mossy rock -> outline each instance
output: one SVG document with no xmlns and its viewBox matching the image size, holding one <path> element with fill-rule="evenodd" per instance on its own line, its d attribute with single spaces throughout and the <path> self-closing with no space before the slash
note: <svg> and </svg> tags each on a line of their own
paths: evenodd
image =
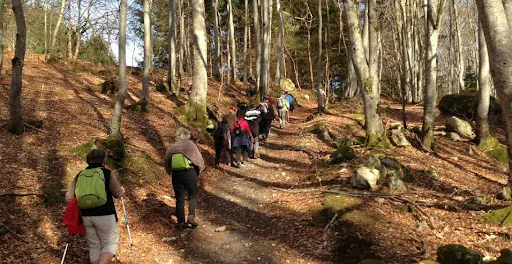
<svg viewBox="0 0 512 264">
<path fill-rule="evenodd" d="M 119 89 L 119 82 L 116 80 L 106 80 L 105 82 L 101 83 L 96 86 L 89 89 L 90 92 L 98 92 L 104 94 L 108 94 L 112 95 L 116 94 Z"/>
<path fill-rule="evenodd" d="M 481 150 L 487 152 L 487 151 L 491 151 L 499 147 L 499 142 L 496 138 L 492 137 L 489 137 L 486 141 L 483 140 L 479 142 L 478 147 Z"/>
<path fill-rule="evenodd" d="M 472 119 L 476 118 L 477 109 L 478 105 L 478 91 L 468 91 L 461 94 L 457 94 L 447 95 L 441 98 L 438 107 L 443 114 L 452 115 L 464 118 Z M 502 120 L 501 114 L 502 110 L 497 99 L 493 97 L 491 97 L 489 108 L 489 119 L 495 122 Z"/>
<path fill-rule="evenodd" d="M 503 163 L 508 164 L 509 160 L 508 154 L 507 152 L 507 148 L 499 146 L 499 147 L 496 148 L 488 152 L 489 155 L 495 159 Z"/>
<path fill-rule="evenodd" d="M 493 261 L 487 262 L 484 263 L 489 264 L 512 264 L 512 250 L 508 249 L 504 249 L 500 251 L 501 255 L 499 258 Z"/>
<path fill-rule="evenodd" d="M 148 113 L 149 111 L 149 106 L 148 102 L 144 100 L 141 100 L 136 103 L 129 106 L 129 109 L 135 112 L 144 113 Z"/>
<path fill-rule="evenodd" d="M 327 224 L 332 218 L 336 213 L 341 213 L 349 211 L 350 209 L 362 204 L 363 202 L 362 200 L 354 197 L 344 195 L 330 194 L 326 194 L 323 199 L 323 207 L 319 211 L 313 212 L 312 218 L 313 224 L 323 225 Z"/>
<path fill-rule="evenodd" d="M 344 139 L 343 141 L 339 143 L 339 146 L 337 150 L 331 154 L 330 158 L 331 158 L 330 162 L 333 164 L 339 163 L 351 160 L 355 158 L 356 157 L 354 149 L 352 148 L 352 144 L 350 140 L 348 139 Z"/>
<path fill-rule="evenodd" d="M 441 247 L 437 251 L 437 261 L 442 264 L 478 264 L 482 263 L 482 257 L 480 253 L 471 250 L 461 245 L 455 244 L 451 244 Z"/>
<path fill-rule="evenodd" d="M 489 224 L 504 226 L 508 226 L 512 225 L 512 206 L 507 206 L 509 207 L 501 208 L 503 209 L 494 210 L 490 212 L 485 216 L 484 221 Z"/>
<path fill-rule="evenodd" d="M 497 199 L 501 200 L 508 201 L 512 200 L 512 191 L 510 187 L 509 186 L 505 186 L 496 196 Z"/>
<path fill-rule="evenodd" d="M 417 264 L 440 264 L 439 262 L 431 260 L 424 260 L 417 262 Z"/>
<path fill-rule="evenodd" d="M 363 260 L 359 263 L 362 264 L 386 264 L 386 262 L 380 260 L 370 259 L 367 259 Z"/>
</svg>

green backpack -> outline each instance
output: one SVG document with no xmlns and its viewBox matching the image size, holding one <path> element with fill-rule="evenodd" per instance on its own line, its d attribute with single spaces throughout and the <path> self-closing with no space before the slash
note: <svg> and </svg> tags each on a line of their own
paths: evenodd
<svg viewBox="0 0 512 264">
<path fill-rule="evenodd" d="M 172 171 L 180 171 L 187 170 L 191 168 L 191 163 L 186 157 L 186 156 L 180 153 L 178 153 L 172 155 L 172 161 L 171 165 Z"/>
<path fill-rule="evenodd" d="M 107 196 L 105 184 L 105 177 L 102 168 L 95 168 L 93 169 L 86 169 L 81 172 L 78 176 L 76 181 L 75 194 L 77 200 L 78 206 L 82 209 L 90 209 L 99 207 L 104 205 L 107 201 Z"/>
</svg>

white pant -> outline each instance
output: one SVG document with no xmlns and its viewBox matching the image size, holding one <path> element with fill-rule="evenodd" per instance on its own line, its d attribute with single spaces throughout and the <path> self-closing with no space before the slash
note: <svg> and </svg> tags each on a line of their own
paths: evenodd
<svg viewBox="0 0 512 264">
<path fill-rule="evenodd" d="M 100 254 L 103 253 L 110 253 L 115 254 L 119 243 L 119 236 L 118 227 L 117 223 L 115 219 L 115 215 L 107 215 L 105 216 L 84 216 L 83 221 L 85 229 L 85 235 L 89 248 L 90 261 L 93 262 L 99 260 Z"/>
</svg>

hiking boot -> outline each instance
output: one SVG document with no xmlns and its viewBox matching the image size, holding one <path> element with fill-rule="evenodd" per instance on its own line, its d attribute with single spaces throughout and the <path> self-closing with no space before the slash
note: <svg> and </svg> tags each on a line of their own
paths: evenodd
<svg viewBox="0 0 512 264">
<path fill-rule="evenodd" d="M 184 223 L 179 223 L 176 225 L 176 229 L 180 231 L 186 228 L 188 226 Z"/>
<path fill-rule="evenodd" d="M 197 228 L 200 225 L 195 221 L 195 217 L 193 215 L 189 215 L 187 222 L 188 225 L 193 229 Z"/>
</svg>

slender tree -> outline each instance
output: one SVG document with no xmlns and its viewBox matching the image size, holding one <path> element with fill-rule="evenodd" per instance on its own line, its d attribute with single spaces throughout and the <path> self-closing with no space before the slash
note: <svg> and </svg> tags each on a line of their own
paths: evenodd
<svg viewBox="0 0 512 264">
<path fill-rule="evenodd" d="M 502 110 L 502 114 L 505 120 L 507 132 L 507 140 L 509 163 L 509 174 L 508 185 L 512 186 L 512 103 L 512 39 L 510 38 L 512 31 L 507 21 L 509 18 L 510 13 L 507 13 L 507 6 L 500 1 L 476 0 L 481 25 L 484 33 L 490 59 L 490 70 L 492 78 L 499 100 Z"/>
<path fill-rule="evenodd" d="M 4 31 L 4 25 L 3 21 L 4 17 L 4 0 L 0 0 L 0 44 L 3 43 Z M 0 77 L 3 69 L 3 48 L 1 44 L 0 47 Z M 46 42 L 46 37 L 45 40 Z"/>
<path fill-rule="evenodd" d="M 318 47 L 317 70 L 317 88 L 318 108 L 318 112 L 322 114 L 325 110 L 325 94 L 323 90 L 323 71 L 322 66 L 323 62 L 322 47 L 322 30 L 323 26 L 322 15 L 322 0 L 318 0 L 318 19 L 319 23 L 318 28 Z"/>
<path fill-rule="evenodd" d="M 15 16 L 16 24 L 16 42 L 15 55 L 12 61 L 12 73 L 11 88 L 9 91 L 9 106 L 10 110 L 9 131 L 12 133 L 19 135 L 24 132 L 24 124 L 22 118 L 22 108 L 21 101 L 22 81 L 23 69 L 26 47 L 26 29 L 25 18 L 22 5 L 21 0 L 12 0 L 12 8 Z"/>
<path fill-rule="evenodd" d="M 228 5 L 228 9 L 229 17 L 228 28 L 230 44 L 231 54 L 231 75 L 235 83 L 238 78 L 237 77 L 237 66 L 236 51 L 236 47 L 235 32 L 233 18 L 233 11 L 232 0 L 227 1 Z"/>
<path fill-rule="evenodd" d="M 81 20 L 82 16 L 81 5 L 82 0 L 78 0 L 77 3 L 78 12 L 77 13 L 77 22 L 75 30 L 76 38 L 76 43 L 75 50 L 73 56 L 74 59 L 77 59 L 79 55 L 80 47 L 81 43 Z"/>
<path fill-rule="evenodd" d="M 185 58 L 184 58 L 186 46 L 185 45 L 186 41 L 185 36 L 185 19 L 184 0 L 176 0 L 179 1 L 177 13 L 179 14 L 180 20 L 180 31 L 179 46 L 179 50 L 178 71 L 178 87 L 182 86 L 181 85 L 181 81 L 183 74 Z"/>
<path fill-rule="evenodd" d="M 144 53 L 143 74 L 143 78 L 142 87 L 143 85 L 142 94 L 142 100 L 141 104 L 144 111 L 148 111 L 149 107 L 150 96 L 149 91 L 149 87 L 150 71 L 152 63 L 151 26 L 151 0 L 144 0 Z"/>
<path fill-rule="evenodd" d="M 277 62 L 278 62 L 276 69 L 276 82 L 279 86 L 280 84 L 280 79 L 284 78 L 286 77 L 285 58 L 285 32 L 284 25 L 283 12 L 281 4 L 281 0 L 277 0 L 276 2 L 277 12 L 279 24 L 279 28 L 278 49 L 278 58 Z"/>
<path fill-rule="evenodd" d="M 220 30 L 219 12 L 218 10 L 219 0 L 214 0 L 213 3 L 213 12 L 214 20 L 215 24 L 213 30 L 214 40 L 215 50 L 214 48 L 213 69 L 213 76 L 218 79 L 220 80 L 221 76 L 221 51 Z"/>
<path fill-rule="evenodd" d="M 57 37 L 63 18 L 65 8 L 66 0 L 61 0 L 61 4 L 60 9 L 58 20 L 53 33 L 52 40 L 50 48 L 50 57 L 53 58 L 56 56 L 55 51 L 56 53 L 55 48 Z"/>
<path fill-rule="evenodd" d="M 259 13 L 258 0 L 252 0 L 253 16 L 253 20 L 255 39 L 254 37 L 255 43 L 255 56 L 256 64 L 255 73 L 256 87 L 259 91 L 260 86 L 261 76 L 261 48 L 262 46 L 260 38 L 260 27 L 259 22 L 260 18 L 259 17 Z"/>
<path fill-rule="evenodd" d="M 426 78 L 424 112 L 423 120 L 422 143 L 426 149 L 431 150 L 434 142 L 434 130 L 435 114 L 437 98 L 437 51 L 439 34 L 444 10 L 446 0 L 427 0 L 427 4 L 425 8 L 427 9 L 427 45 L 426 60 L 427 64 L 426 69 Z"/>
<path fill-rule="evenodd" d="M 260 100 L 267 95 L 269 91 L 268 82 L 269 73 L 270 53 L 269 47 L 270 39 L 270 0 L 262 0 L 262 12 L 263 34 L 263 40 L 261 44 L 261 59 L 260 82 Z"/>
<path fill-rule="evenodd" d="M 120 5 L 119 33 L 119 49 L 118 53 L 119 59 L 119 90 L 115 102 L 114 111 L 113 109 L 111 128 L 110 133 L 110 137 L 117 139 L 122 139 L 121 128 L 122 111 L 124 107 L 124 103 L 127 92 L 126 60 L 126 39 L 127 17 L 127 0 L 121 0 Z"/>
<path fill-rule="evenodd" d="M 207 122 L 206 106 L 207 90 L 207 47 L 206 36 L 205 13 L 204 0 L 191 0 L 192 8 L 193 32 L 194 35 L 192 45 L 193 51 L 193 78 L 191 91 L 188 105 L 187 118 L 190 120 L 203 124 Z"/>
<path fill-rule="evenodd" d="M 479 37 L 478 41 L 479 45 L 479 69 L 478 73 L 479 95 L 479 101 L 477 110 L 476 127 L 476 138 L 479 148 L 486 150 L 489 150 L 495 147 L 498 142 L 490 135 L 488 119 L 488 113 L 490 102 L 491 79 L 490 75 L 488 51 L 484 34 L 481 25 L 479 25 Z"/>
<path fill-rule="evenodd" d="M 72 2 L 73 1 L 69 0 L 68 5 L 68 20 L 67 25 L 68 49 L 68 58 L 72 58 L 73 54 L 72 53 L 72 15 L 71 8 Z"/>
<path fill-rule="evenodd" d="M 168 67 L 167 76 L 168 84 L 169 88 L 174 92 L 178 92 L 180 90 L 175 88 L 177 84 L 176 79 L 176 56 L 177 52 L 176 47 L 176 1 L 174 0 L 169 0 L 169 32 L 168 39 L 169 45 L 168 62 L 169 60 Z"/>
<path fill-rule="evenodd" d="M 248 63 L 249 65 L 248 58 L 248 53 L 247 55 L 248 49 L 248 39 L 249 19 L 249 15 L 248 0 L 245 0 L 244 3 L 245 10 L 244 15 L 244 42 L 243 53 L 244 57 L 243 70 L 243 86 L 244 90 L 247 90 L 248 86 L 247 87 L 248 77 Z"/>
<path fill-rule="evenodd" d="M 44 48 L 45 60 L 47 59 L 48 55 L 48 36 L 47 38 L 48 26 L 48 4 L 49 0 L 45 0 L 44 17 Z M 2 16 L 3 16 L 3 4 L 2 5 Z M 3 24 L 3 17 L 2 17 L 1 22 Z M 2 2 L 3 3 L 3 0 L 1 0 Z M 2 25 L 2 30 L 3 28 L 3 26 Z M 1 41 L 0 43 L 2 43 Z"/>
</svg>

